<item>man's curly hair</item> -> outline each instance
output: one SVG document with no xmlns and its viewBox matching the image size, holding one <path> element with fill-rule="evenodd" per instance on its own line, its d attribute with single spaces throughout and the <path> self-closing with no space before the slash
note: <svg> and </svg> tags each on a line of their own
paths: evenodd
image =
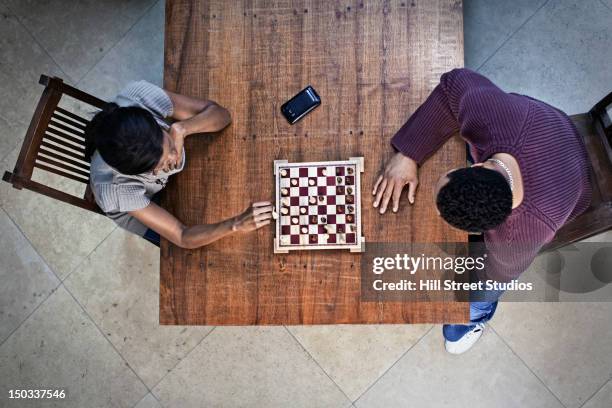
<svg viewBox="0 0 612 408">
<path fill-rule="evenodd" d="M 512 211 L 512 194 L 509 184 L 501 173 L 482 167 L 470 167 L 456 170 L 448 174 L 449 182 L 440 189 L 436 199 L 436 204 L 441 215 L 451 226 L 470 232 L 483 232 L 491 229 L 503 223 Z"/>
</svg>

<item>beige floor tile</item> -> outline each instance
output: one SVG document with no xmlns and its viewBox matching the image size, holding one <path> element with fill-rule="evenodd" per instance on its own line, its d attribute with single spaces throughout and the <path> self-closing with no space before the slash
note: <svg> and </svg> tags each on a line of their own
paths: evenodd
<svg viewBox="0 0 612 408">
<path fill-rule="evenodd" d="M 479 71 L 507 92 L 514 92 L 528 95 L 554 105 L 569 114 L 588 112 L 591 107 L 611 91 L 607 84 L 612 83 L 612 70 L 601 68 L 608 66 L 611 59 L 609 44 L 612 38 L 611 12 L 600 0 L 556 0 L 549 1 L 485 63 Z"/>
<path fill-rule="evenodd" d="M 293 326 L 287 327 L 311 355 L 352 401 L 356 399 L 389 368 L 430 329 L 431 325 L 333 325 L 329 326 Z"/>
<path fill-rule="evenodd" d="M 4 4 L 0 2 L 0 14 L 3 18 L 0 27 L 0 53 L 1 57 L 0 72 L 0 123 L 0 160 L 22 141 L 34 109 L 43 89 L 37 82 L 41 74 L 64 76 L 59 68 L 19 22 L 16 16 L 12 14 Z"/>
<path fill-rule="evenodd" d="M 586 239 L 580 242 L 600 242 L 612 243 L 612 230 L 610 230 L 605 232 Z"/>
<path fill-rule="evenodd" d="M 9 154 L 17 146 L 21 143 L 27 129 L 27 125 L 19 122 L 9 122 L 0 116 L 0 161 Z M 7 168 L 5 169 L 0 169 L 1 174 L 4 174 L 4 171 L 12 171 L 14 168 Z"/>
<path fill-rule="evenodd" d="M 0 209 L 0 280 L 2 284 L 0 288 L 0 345 L 39 304 L 46 299 L 53 289 L 59 285 L 59 280 L 47 266 L 27 240 L 10 219 L 4 211 Z"/>
<path fill-rule="evenodd" d="M 143 79 L 162 87 L 163 77 L 164 31 L 164 15 L 165 1 L 158 1 L 116 46 L 105 55 L 102 59 L 78 84 L 79 88 L 91 93 L 103 99 L 110 100 L 130 81 Z"/>
<path fill-rule="evenodd" d="M 212 327 L 198 326 L 159 326 L 159 249 L 141 238 L 121 229 L 116 229 L 83 263 L 79 268 L 66 279 L 65 285 L 78 300 L 112 343 L 140 377 L 149 387 L 153 386 L 208 334 Z"/>
<path fill-rule="evenodd" d="M 107 218 L 25 189 L 19 190 L 15 189 L 8 183 L 0 182 L 0 204 L 24 233 L 49 266 L 62 280 L 115 228 L 115 224 Z M 35 175 L 37 180 L 71 193 L 76 193 L 78 189 L 84 191 L 85 185 L 55 175 L 47 176 L 37 171 Z M 0 164 L 0 169 L 13 169 L 18 155 L 19 148 L 15 148 Z M 50 182 L 52 180 L 64 179 L 60 182 Z"/>
<path fill-rule="evenodd" d="M 606 381 L 610 378 L 612 370 L 612 303 L 501 303 L 491 325 L 516 353 L 567 407 L 578 407 Z"/>
<path fill-rule="evenodd" d="M 589 400 L 584 404 L 582 408 L 608 408 L 612 407 L 612 380 L 610 380 Z"/>
<path fill-rule="evenodd" d="M 50 406 L 73 407 L 123 407 L 135 405 L 146 393 L 146 388 L 111 346 L 104 338 L 63 286 L 59 287 L 45 302 L 0 348 L 0 376 L 1 406 L 6 407 L 33 407 Z M 36 400 L 11 400 L 6 398 L 9 389 L 24 389 L 44 388 L 49 389 L 65 389 L 68 397 L 60 403 L 51 401 L 43 402 Z"/>
<path fill-rule="evenodd" d="M 149 393 L 133 408 L 162 408 L 162 406 L 156 398 L 150 393 Z"/>
<path fill-rule="evenodd" d="M 75 82 L 84 76 L 86 72 L 98 62 L 111 47 L 119 41 L 147 10 L 152 5 L 154 0 L 115 1 L 110 4 L 104 1 L 90 0 L 74 2 L 68 2 L 61 0 L 50 0 L 42 2 L 35 0 L 6 0 L 9 9 L 16 14 L 27 29 L 70 77 Z"/>
<path fill-rule="evenodd" d="M 351 403 L 307 354 L 284 327 L 217 327 L 199 346 L 152 390 L 165 407 L 211 407 L 348 407 Z"/>
<path fill-rule="evenodd" d="M 443 347 L 441 327 L 437 326 L 420 341 L 367 392 L 355 404 L 358 408 L 367 407 L 420 407 L 435 408 L 439 407 L 502 408 L 543 408 L 548 407 L 563 408 L 559 402 L 512 352 L 494 332 L 488 328 L 474 348 L 459 356 L 447 354 Z"/>
</svg>

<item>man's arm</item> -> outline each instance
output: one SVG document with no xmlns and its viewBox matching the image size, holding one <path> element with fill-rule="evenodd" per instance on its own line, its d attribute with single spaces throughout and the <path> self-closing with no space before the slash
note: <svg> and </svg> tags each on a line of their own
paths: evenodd
<svg viewBox="0 0 612 408">
<path fill-rule="evenodd" d="M 510 222 L 506 222 L 494 229 L 484 233 L 487 257 L 484 270 L 480 277 L 482 280 L 490 279 L 502 282 L 507 282 L 518 277 L 530 266 L 542 247 L 553 239 L 555 231 L 544 222 L 529 213 L 524 213 Z"/>
<path fill-rule="evenodd" d="M 507 95 L 490 81 L 478 73 L 465 69 L 456 69 L 442 75 L 440 82 L 426 100 L 391 139 L 391 143 L 398 152 L 386 165 L 384 170 L 377 179 L 373 190 L 374 200 L 374 207 L 379 207 L 381 214 L 385 212 L 390 201 L 392 200 L 394 213 L 399 209 L 399 202 L 402 191 L 405 185 L 409 185 L 408 199 L 413 204 L 418 182 L 418 167 L 432 154 L 437 150 L 455 133 L 459 131 L 462 112 L 470 112 L 470 103 L 465 103 L 466 97 L 472 92 L 493 92 L 500 96 Z M 504 110 L 503 106 L 498 109 Z"/>
<path fill-rule="evenodd" d="M 269 224 L 271 219 L 272 205 L 268 202 L 258 202 L 253 204 L 240 215 L 212 224 L 206 224 L 191 226 L 186 226 L 170 213 L 152 201 L 146 208 L 128 212 L 145 225 L 176 245 L 183 248 L 196 248 L 206 245 L 231 234 L 252 231 Z"/>
</svg>

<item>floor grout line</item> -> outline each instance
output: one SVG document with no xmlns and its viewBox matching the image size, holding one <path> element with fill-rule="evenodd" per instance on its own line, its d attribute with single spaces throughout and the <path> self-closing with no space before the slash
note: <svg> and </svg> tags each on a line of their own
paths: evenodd
<svg viewBox="0 0 612 408">
<path fill-rule="evenodd" d="M 604 388 L 608 383 L 612 383 L 612 378 L 609 378 L 608 380 L 604 382 L 601 386 L 586 399 L 585 400 L 579 407 L 580 408 L 581 408 L 585 405 L 592 399 L 594 398 L 596 394 Z"/>
<path fill-rule="evenodd" d="M 0 209 L 7 217 L 23 237 L 30 245 L 43 264 L 49 269 L 58 282 L 58 284 L 51 288 L 51 289 L 45 298 L 40 301 L 27 316 L 23 318 L 21 322 L 9 333 L 7 337 L 0 342 L 0 349 L 12 336 L 38 309 L 54 292 L 58 289 L 62 282 L 57 275 L 53 269 L 48 265 L 46 261 L 38 252 L 23 232 L 2 206 L 0 206 Z"/>
<path fill-rule="evenodd" d="M 22 27 L 29 35 L 32 39 L 43 51 L 62 73 L 67 78 L 72 81 L 72 77 L 65 72 L 61 66 L 53 57 L 48 51 L 40 42 L 36 36 L 29 30 L 17 13 L 13 11 L 11 7 L 4 1 L 2 2 L 9 11 L 10 11 L 17 21 Z"/>
<path fill-rule="evenodd" d="M 27 235 L 22 229 L 17 222 L 13 219 L 8 211 L 3 207 L 5 206 L 0 206 L 6 215 L 15 226 L 25 239 L 30 245 L 37 255 L 49 269 L 59 281 L 61 284 L 62 280 L 58 274 L 49 264 L 47 260 L 39 251 L 32 241 L 28 237 Z"/>
<path fill-rule="evenodd" d="M 489 57 L 486 58 L 485 61 L 480 64 L 475 70 L 475 71 L 479 72 L 482 67 L 495 55 L 496 55 L 499 50 L 505 46 L 507 42 L 531 20 L 543 7 L 547 5 L 550 0 L 545 0 L 542 5 L 535 10 L 533 14 L 532 14 L 515 30 L 503 41 L 501 45 L 494 50 Z"/>
<path fill-rule="evenodd" d="M 433 330 L 436 325 L 432 325 L 432 327 L 428 330 L 411 346 L 386 370 L 368 387 L 353 401 L 352 400 L 353 406 L 360 399 L 371 389 L 401 360 L 418 344 Z"/>
<path fill-rule="evenodd" d="M 83 261 L 89 257 L 102 242 L 106 240 L 117 227 L 117 226 L 105 237 L 104 237 L 100 243 L 81 260 L 66 277 L 62 280 L 55 270 L 49 265 L 46 259 L 38 250 L 32 241 L 28 237 L 18 224 L 3 206 L 0 206 L 0 208 L 27 242 L 46 267 L 51 271 L 53 275 L 59 282 L 50 292 L 19 324 L 5 339 L 0 342 L 0 347 L 22 326 L 43 303 L 49 298 L 51 294 L 55 292 L 67 277 L 71 275 L 74 270 L 83 263 Z"/>
<path fill-rule="evenodd" d="M 157 0 L 152 3 L 152 5 L 147 8 L 136 20 L 129 28 L 122 37 L 117 40 L 112 46 L 108 48 L 106 52 L 102 55 L 96 61 L 81 77 L 75 84 L 77 88 L 81 82 L 111 51 L 116 48 L 119 43 L 126 38 L 126 37 L 143 18 L 162 0 Z"/>
<path fill-rule="evenodd" d="M 166 377 L 168 375 L 182 362 L 187 359 L 190 354 L 212 333 L 214 332 L 217 327 L 218 326 L 213 326 L 211 330 L 188 352 L 171 368 L 161 377 L 159 381 L 152 386 L 150 391 L 154 398 L 159 401 L 159 400 L 152 390 L 160 384 Z"/>
<path fill-rule="evenodd" d="M 303 350 L 315 363 L 322 371 L 327 377 L 338 389 L 352 405 L 352 400 L 339 385 L 327 372 L 314 357 L 289 329 L 286 325 L 282 325 L 288 333 L 294 340 Z"/>
<path fill-rule="evenodd" d="M 79 262 L 75 266 L 61 281 L 63 283 L 90 257 L 119 227 L 115 224 L 114 228 L 90 251 L 87 255 L 83 257 L 83 259 Z"/>
<path fill-rule="evenodd" d="M 146 398 L 148 394 L 151 394 L 153 397 L 162 407 L 163 408 L 163 406 L 159 400 L 154 396 L 152 392 L 149 391 L 145 393 L 144 396 L 133 405 L 132 408 L 136 408 L 140 402 L 141 402 Z"/>
<path fill-rule="evenodd" d="M 599 0 L 600 3 L 606 8 L 612 12 L 612 8 L 606 4 L 603 0 Z"/>
<path fill-rule="evenodd" d="M 490 329 L 508 348 L 523 364 L 535 377 L 556 400 L 560 403 L 563 408 L 568 408 L 559 398 L 548 386 L 532 369 L 517 353 L 507 342 L 490 324 L 486 324 Z"/>
<path fill-rule="evenodd" d="M 70 295 L 97 329 L 104 339 L 110 344 L 113 349 L 117 354 L 125 363 L 129 369 L 141 382 L 149 392 L 151 391 L 147 385 L 142 378 L 138 375 L 134 369 L 122 354 L 118 350 L 116 347 L 104 333 L 100 327 L 95 321 L 85 308 L 68 288 L 62 281 L 61 285 Z"/>
</svg>

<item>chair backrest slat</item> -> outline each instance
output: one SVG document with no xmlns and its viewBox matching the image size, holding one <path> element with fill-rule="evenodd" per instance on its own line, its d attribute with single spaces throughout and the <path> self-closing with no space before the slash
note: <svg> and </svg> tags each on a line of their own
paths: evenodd
<svg viewBox="0 0 612 408">
<path fill-rule="evenodd" d="M 79 175 L 85 177 L 87 180 L 89 177 L 89 171 L 84 170 L 73 167 L 69 165 L 65 162 L 50 157 L 39 155 L 36 159 L 36 163 L 40 163 L 39 162 L 48 164 Z"/>
<path fill-rule="evenodd" d="M 49 128 L 45 132 L 45 138 L 50 137 L 55 138 L 62 141 L 57 143 L 59 143 L 73 149 L 85 152 L 85 146 L 84 139 L 77 138 L 70 134 L 68 134 L 57 129 Z M 71 143 L 66 143 L 66 141 L 73 142 Z"/>
<path fill-rule="evenodd" d="M 70 112 L 64 110 L 58 107 L 53 114 L 52 117 L 54 119 L 68 124 L 79 129 L 84 130 L 88 123 L 85 119 L 81 119 L 83 122 L 75 120 L 64 113 L 62 111 L 70 113 Z"/>
<path fill-rule="evenodd" d="M 66 95 L 71 97 L 80 102 L 99 109 L 103 109 L 107 106 L 107 102 L 64 83 L 60 78 L 42 75 L 39 81 L 45 88 L 40 98 L 24 139 L 22 147 L 13 172 L 5 172 L 2 179 L 8 182 L 18 189 L 26 188 L 31 190 L 76 206 L 99 213 L 103 213 L 95 202 L 88 201 L 85 193 L 81 198 L 32 180 L 34 168 L 86 184 L 90 181 L 90 164 L 85 158 L 85 143 L 84 132 L 89 121 L 79 115 L 59 106 L 60 100 Z"/>
<path fill-rule="evenodd" d="M 55 112 L 59 113 L 70 118 L 71 119 L 76 122 L 79 122 L 85 125 L 90 122 L 88 120 L 83 118 L 76 114 L 58 106 L 59 107 L 55 108 Z"/>
<path fill-rule="evenodd" d="M 76 175 L 51 167 L 45 165 L 38 162 L 38 157 L 37 160 L 34 164 L 34 166 L 41 169 L 61 176 L 72 179 L 73 180 L 84 183 L 88 183 L 88 176 L 80 177 Z"/>
<path fill-rule="evenodd" d="M 55 152 L 49 149 L 45 146 L 41 146 L 38 153 L 37 157 L 40 157 L 42 155 L 48 156 L 57 160 L 62 161 L 84 171 L 89 172 L 90 164 L 84 161 L 77 161 L 58 154 Z"/>
<path fill-rule="evenodd" d="M 49 128 L 56 128 L 68 134 L 79 138 L 84 139 L 84 133 L 83 129 L 76 129 L 68 126 L 64 123 L 60 122 L 54 114 L 49 123 Z"/>
<path fill-rule="evenodd" d="M 66 149 L 48 142 L 53 141 L 59 140 L 58 139 L 47 136 L 40 145 L 48 149 L 62 154 L 74 159 L 85 161 L 85 157 L 84 154 L 77 153 Z"/>
</svg>

